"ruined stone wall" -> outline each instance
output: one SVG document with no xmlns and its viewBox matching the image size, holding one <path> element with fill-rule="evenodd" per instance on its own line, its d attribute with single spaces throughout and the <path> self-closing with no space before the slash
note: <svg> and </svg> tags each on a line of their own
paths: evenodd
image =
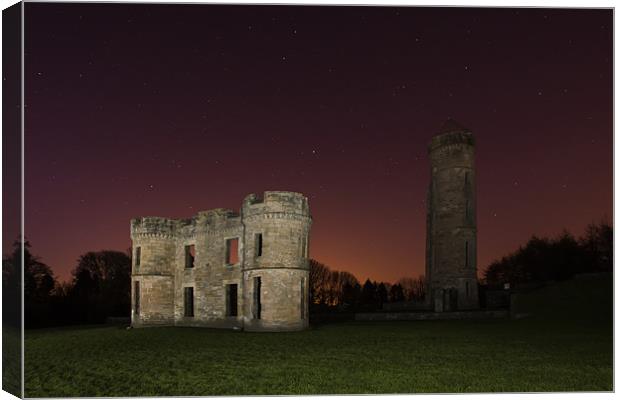
<svg viewBox="0 0 620 400">
<path fill-rule="evenodd" d="M 243 228 L 240 217 L 231 211 L 223 209 L 217 209 L 201 213 L 192 221 L 192 225 L 184 228 L 180 234 L 176 255 L 176 259 L 175 314 L 176 325 L 226 327 L 240 326 L 240 313 L 235 317 L 226 316 L 226 284 L 232 284 L 242 285 L 241 278 L 241 258 L 238 263 L 231 265 L 226 264 L 226 239 L 239 238 L 239 249 L 243 247 L 242 238 Z M 189 317 L 184 316 L 184 287 L 194 287 L 194 317 Z M 185 245 L 195 245 L 195 253 L 194 268 L 185 268 Z M 238 296 L 239 306 L 242 298 Z"/>
<path fill-rule="evenodd" d="M 224 208 L 201 212 L 189 220 L 171 220 L 163 218 L 148 217 L 132 220 L 132 235 L 134 258 L 136 250 L 140 246 L 140 266 L 134 267 L 132 275 L 132 325 L 137 326 L 156 324 L 172 324 L 182 326 L 241 327 L 257 330 L 295 330 L 307 327 L 308 280 L 308 235 L 311 222 L 307 200 L 302 194 L 288 192 L 266 192 L 261 200 L 254 195 L 246 196 L 240 215 Z M 261 318 L 257 319 L 253 310 L 255 277 L 261 277 Z M 228 239 L 238 239 L 237 262 L 227 263 Z M 185 316 L 185 288 L 193 288 L 193 316 Z M 135 282 L 141 282 L 140 313 L 135 315 Z M 186 245 L 195 248 L 193 267 L 186 266 Z M 236 316 L 232 315 L 234 292 L 228 285 L 237 285 Z M 262 255 L 257 255 L 256 234 L 262 234 Z"/>
<path fill-rule="evenodd" d="M 478 308 L 476 257 L 477 240 L 476 223 L 476 202 L 475 189 L 476 181 L 474 161 L 474 139 L 472 133 L 463 128 L 457 128 L 434 137 L 429 146 L 429 154 L 431 162 L 431 180 L 428 199 L 427 232 L 427 269 L 428 295 L 435 311 L 446 311 L 458 309 L 473 309 Z"/>
</svg>

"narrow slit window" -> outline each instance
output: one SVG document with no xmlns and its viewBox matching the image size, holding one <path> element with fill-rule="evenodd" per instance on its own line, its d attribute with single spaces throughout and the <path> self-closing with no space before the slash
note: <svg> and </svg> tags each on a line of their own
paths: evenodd
<svg viewBox="0 0 620 400">
<path fill-rule="evenodd" d="M 135 265 L 136 267 L 140 266 L 141 254 L 141 247 L 137 246 L 135 250 Z"/>
<path fill-rule="evenodd" d="M 186 245 L 185 248 L 185 268 L 192 268 L 194 267 L 195 253 L 195 245 Z"/>
<path fill-rule="evenodd" d="M 259 257 L 262 256 L 262 244 L 263 242 L 262 233 L 259 233 L 255 234 L 255 257 Z"/>
<path fill-rule="evenodd" d="M 301 256 L 303 258 L 307 258 L 308 245 L 307 247 L 308 241 L 307 236 L 303 236 L 305 237 L 302 237 L 302 241 Z"/>
<path fill-rule="evenodd" d="M 194 315 L 194 298 L 193 287 L 185 287 L 184 290 L 184 316 L 187 317 L 193 317 Z"/>
<path fill-rule="evenodd" d="M 239 247 L 239 238 L 226 239 L 226 265 L 236 265 L 239 261 L 238 249 Z"/>
<path fill-rule="evenodd" d="M 237 284 L 230 284 L 226 286 L 226 316 L 237 316 L 237 310 L 238 306 L 237 301 Z"/>
<path fill-rule="evenodd" d="M 134 312 L 136 316 L 140 316 L 140 282 L 135 280 L 134 285 Z"/>
<path fill-rule="evenodd" d="M 301 278 L 300 293 L 300 298 L 301 318 L 302 320 L 306 318 L 306 289 L 306 285 L 305 278 Z"/>
<path fill-rule="evenodd" d="M 468 280 L 465 284 L 465 288 L 466 296 L 469 296 L 469 284 Z"/>
<path fill-rule="evenodd" d="M 261 277 L 254 277 L 253 282 L 254 283 L 253 294 L 254 299 L 253 306 L 253 315 L 255 319 L 261 319 L 261 307 L 262 309 L 261 302 Z"/>
<path fill-rule="evenodd" d="M 469 243 L 467 240 L 465 243 L 465 266 L 468 267 L 469 265 Z"/>
</svg>

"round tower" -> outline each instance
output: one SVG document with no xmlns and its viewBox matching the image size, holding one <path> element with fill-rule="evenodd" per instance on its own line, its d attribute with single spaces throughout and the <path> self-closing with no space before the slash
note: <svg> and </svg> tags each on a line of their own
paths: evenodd
<svg viewBox="0 0 620 400">
<path fill-rule="evenodd" d="M 243 266 L 244 326 L 246 330 L 292 331 L 306 329 L 308 324 L 309 279 L 308 242 L 311 220 L 307 198 L 300 193 L 276 191 L 266 191 L 262 199 L 253 194 L 246 197 L 243 204 L 242 213 L 245 246 L 243 252 L 244 261 Z"/>
<path fill-rule="evenodd" d="M 131 316 L 131 324 L 136 327 L 146 324 L 152 325 L 157 324 L 169 325 L 174 323 L 174 263 L 176 248 L 176 221 L 155 217 L 131 219 L 132 259 L 131 300 L 132 305 Z"/>
<path fill-rule="evenodd" d="M 475 156 L 475 141 L 471 132 L 450 118 L 432 139 L 428 149 L 431 165 L 431 181 L 428 195 L 426 276 L 428 288 L 428 298 L 435 311 L 450 311 L 462 309 L 475 309 L 479 307 L 476 262 L 477 237 L 476 218 L 476 180 L 474 160 Z"/>
</svg>

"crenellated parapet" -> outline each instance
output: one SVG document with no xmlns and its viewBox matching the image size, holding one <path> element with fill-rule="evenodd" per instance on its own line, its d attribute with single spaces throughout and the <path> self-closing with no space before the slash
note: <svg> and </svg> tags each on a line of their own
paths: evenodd
<svg viewBox="0 0 620 400">
<path fill-rule="evenodd" d="M 302 193 L 278 191 L 266 191 L 260 199 L 256 194 L 247 195 L 243 203 L 242 212 L 244 220 L 263 219 L 301 219 L 311 224 L 311 218 L 307 198 Z"/>
<path fill-rule="evenodd" d="M 465 128 L 457 128 L 455 127 L 432 138 L 428 148 L 432 168 L 471 168 L 473 164 L 475 145 L 474 135 Z"/>
<path fill-rule="evenodd" d="M 432 138 L 428 148 L 430 152 L 440 147 L 451 146 L 455 146 L 455 147 L 463 145 L 470 146 L 475 146 L 475 140 L 473 134 L 464 128 L 461 130 L 456 130 L 442 133 Z"/>
<path fill-rule="evenodd" d="M 159 217 L 142 217 L 140 218 L 135 218 L 131 220 L 131 238 L 134 239 L 140 237 L 167 238 L 174 238 L 176 234 L 178 225 L 179 225 L 177 220 Z"/>
</svg>

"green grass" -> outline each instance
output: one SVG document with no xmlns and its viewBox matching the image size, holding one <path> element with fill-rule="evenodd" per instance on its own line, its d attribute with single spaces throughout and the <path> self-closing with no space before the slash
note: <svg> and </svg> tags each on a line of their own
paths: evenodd
<svg viewBox="0 0 620 400">
<path fill-rule="evenodd" d="M 93 327 L 39 330 L 26 332 L 26 397 L 196 395 L 408 393 L 560 391 L 612 391 L 612 350 L 613 342 L 611 318 L 601 318 L 601 308 L 587 314 L 587 306 L 577 316 L 550 318 L 544 314 L 520 320 L 378 322 L 323 325 L 304 332 L 286 333 L 254 333 L 195 328 L 154 328 L 126 330 L 120 327 Z M 525 299 L 523 309 L 534 304 Z M 541 291 L 531 295 L 541 296 Z"/>
<path fill-rule="evenodd" d="M 2 331 L 2 389 L 18 397 L 21 396 L 21 341 L 21 331 L 17 328 L 6 325 L 4 325 Z"/>
</svg>

